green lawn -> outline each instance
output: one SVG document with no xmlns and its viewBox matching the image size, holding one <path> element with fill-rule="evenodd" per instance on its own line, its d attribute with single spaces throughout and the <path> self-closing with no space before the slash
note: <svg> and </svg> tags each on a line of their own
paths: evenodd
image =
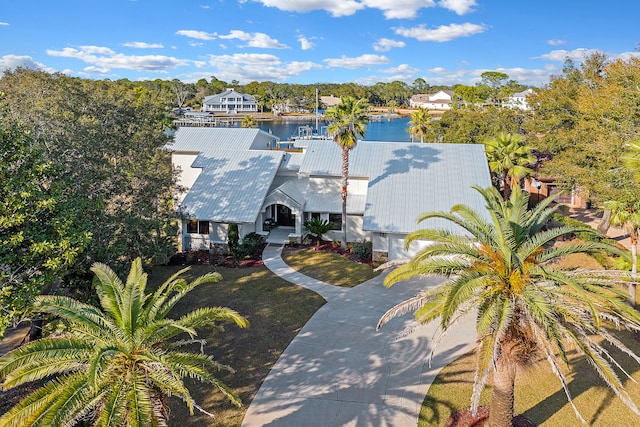
<svg viewBox="0 0 640 427">
<path fill-rule="evenodd" d="M 229 365 L 237 370 L 235 374 L 221 372 L 219 378 L 241 396 L 245 405 L 242 409 L 234 407 L 218 392 L 213 391 L 213 387 L 199 383 L 190 384 L 193 395 L 203 408 L 217 415 L 213 420 L 199 413 L 189 416 L 185 405 L 180 401 L 172 402 L 170 426 L 239 426 L 249 404 L 273 365 L 289 343 L 306 322 L 325 302 L 321 297 L 312 292 L 289 283 L 276 276 L 264 267 L 250 268 L 215 268 L 211 266 L 197 265 L 192 267 L 187 277 L 194 278 L 210 271 L 219 271 L 224 278 L 221 282 L 202 286 L 191 292 L 176 309 L 175 317 L 198 307 L 223 306 L 233 308 L 250 320 L 250 329 L 241 329 L 233 325 L 225 325 L 225 331 L 221 333 L 216 330 L 201 330 L 199 338 L 206 339 L 205 352 L 214 356 L 218 362 Z M 182 267 L 154 267 L 150 279 L 150 284 L 156 286 Z"/>
<path fill-rule="evenodd" d="M 546 360 L 542 360 L 528 370 L 519 372 L 516 382 L 515 412 L 523 415 L 538 426 L 547 427 L 579 426 L 580 422 L 575 416 L 573 411 L 556 376 L 552 373 Z M 628 427 L 640 425 L 640 416 L 634 414 L 609 389 L 587 362 L 573 353 L 572 360 L 576 362 L 572 371 L 568 372 L 568 384 L 576 406 L 590 426 L 611 427 Z M 419 426 L 444 426 L 450 415 L 455 411 L 469 406 L 474 378 L 475 358 L 471 353 L 446 366 L 438 375 L 430 388 L 424 401 L 420 415 Z M 636 381 L 640 381 L 640 366 L 628 357 L 617 354 L 619 360 Z M 626 387 L 636 404 L 640 404 L 640 384 L 627 380 Z M 626 343 L 637 352 L 640 351 L 640 343 L 626 332 L 623 336 Z M 483 393 L 482 404 L 488 404 L 490 385 Z"/>
<path fill-rule="evenodd" d="M 282 254 L 282 258 L 289 266 L 303 274 L 321 281 L 343 287 L 353 287 L 370 279 L 380 274 L 380 272 L 375 272 L 371 266 L 351 261 L 344 256 L 337 254 L 320 250 L 308 249 L 285 248 Z"/>
</svg>

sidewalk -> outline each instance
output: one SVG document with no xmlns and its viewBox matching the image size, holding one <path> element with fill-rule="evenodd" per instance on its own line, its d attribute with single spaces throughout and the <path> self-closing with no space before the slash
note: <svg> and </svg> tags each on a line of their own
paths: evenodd
<svg viewBox="0 0 640 427">
<path fill-rule="evenodd" d="M 437 328 L 435 324 L 419 325 L 410 314 L 392 320 L 379 331 L 374 330 L 378 320 L 393 305 L 416 294 L 426 286 L 435 286 L 439 279 L 422 279 L 399 283 L 388 289 L 383 286 L 383 274 L 352 289 L 340 288 L 309 278 L 294 271 L 284 264 L 280 256 L 283 247 L 267 246 L 263 255 L 265 265 L 287 280 L 318 292 L 328 301 L 308 322 L 277 361 L 249 407 L 243 422 L 243 427 L 266 426 L 315 426 L 319 427 L 338 426 L 415 426 L 424 397 L 429 387 L 439 370 L 471 349 L 475 340 L 474 319 L 464 319 L 439 342 L 431 366 L 427 359 L 432 349 Z"/>
</svg>

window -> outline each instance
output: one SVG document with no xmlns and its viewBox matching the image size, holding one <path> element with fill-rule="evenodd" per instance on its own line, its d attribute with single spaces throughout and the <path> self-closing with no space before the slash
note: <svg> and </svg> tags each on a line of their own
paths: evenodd
<svg viewBox="0 0 640 427">
<path fill-rule="evenodd" d="M 187 233 L 190 234 L 209 234 L 209 221 L 190 220 L 188 224 L 187 225 Z"/>
<path fill-rule="evenodd" d="M 330 212 L 329 217 L 329 222 L 332 227 L 333 230 L 341 230 L 342 226 L 342 214 L 331 214 Z"/>
</svg>

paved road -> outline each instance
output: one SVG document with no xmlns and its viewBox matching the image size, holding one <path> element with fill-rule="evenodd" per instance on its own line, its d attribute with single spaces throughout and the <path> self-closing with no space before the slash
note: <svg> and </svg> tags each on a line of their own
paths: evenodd
<svg viewBox="0 0 640 427">
<path fill-rule="evenodd" d="M 421 405 L 429 386 L 441 368 L 470 350 L 475 339 L 473 319 L 464 319 L 439 342 L 431 364 L 427 360 L 436 336 L 436 324 L 419 325 L 410 314 L 393 320 L 376 333 L 375 326 L 381 315 L 398 302 L 415 295 L 425 286 L 435 286 L 438 279 L 425 279 L 399 283 L 388 289 L 384 287 L 380 276 L 351 289 L 338 288 L 309 278 L 291 270 L 280 258 L 282 247 L 268 246 L 262 256 L 267 267 L 288 280 L 317 292 L 328 301 L 308 322 L 277 361 L 249 407 L 243 422 L 242 427 L 268 426 L 305 427 L 354 426 L 399 427 L 416 425 Z"/>
</svg>

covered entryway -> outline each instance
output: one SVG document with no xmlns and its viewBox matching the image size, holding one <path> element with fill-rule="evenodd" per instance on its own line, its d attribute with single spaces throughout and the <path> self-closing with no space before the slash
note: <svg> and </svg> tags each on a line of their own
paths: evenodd
<svg viewBox="0 0 640 427">
<path fill-rule="evenodd" d="M 275 206 L 277 211 L 275 216 L 278 226 L 291 227 L 295 227 L 295 214 L 293 214 L 291 209 L 287 206 L 279 204 Z"/>
</svg>

